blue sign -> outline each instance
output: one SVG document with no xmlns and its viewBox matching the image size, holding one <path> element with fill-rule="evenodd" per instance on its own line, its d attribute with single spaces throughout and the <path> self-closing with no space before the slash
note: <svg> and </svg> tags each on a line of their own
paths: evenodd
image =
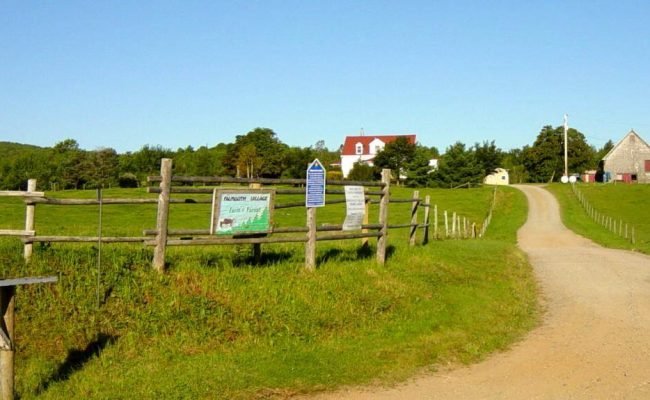
<svg viewBox="0 0 650 400">
<path fill-rule="evenodd" d="M 318 159 L 316 159 L 308 166 L 306 177 L 306 207 L 321 207 L 325 206 L 326 171 Z"/>
</svg>

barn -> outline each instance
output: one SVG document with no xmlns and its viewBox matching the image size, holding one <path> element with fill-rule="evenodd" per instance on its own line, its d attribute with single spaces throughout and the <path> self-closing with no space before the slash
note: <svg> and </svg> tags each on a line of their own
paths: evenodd
<svg viewBox="0 0 650 400">
<path fill-rule="evenodd" d="M 603 171 L 605 181 L 612 180 L 630 183 L 634 182 L 643 183 L 650 183 L 650 146 L 632 129 L 628 134 L 611 149 L 604 157 L 601 162 L 601 171 Z"/>
</svg>

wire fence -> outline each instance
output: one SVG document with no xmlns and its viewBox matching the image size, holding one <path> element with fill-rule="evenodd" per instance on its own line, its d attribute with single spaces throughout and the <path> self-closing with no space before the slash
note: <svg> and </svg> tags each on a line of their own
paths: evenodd
<svg viewBox="0 0 650 400">
<path fill-rule="evenodd" d="M 587 199 L 583 192 L 578 189 L 576 184 L 572 184 L 571 186 L 574 194 L 585 211 L 590 218 L 603 227 L 613 233 L 625 239 L 630 241 L 630 243 L 635 244 L 636 242 L 635 231 L 635 227 L 622 219 L 613 217 L 608 215 L 594 207 Z"/>
</svg>

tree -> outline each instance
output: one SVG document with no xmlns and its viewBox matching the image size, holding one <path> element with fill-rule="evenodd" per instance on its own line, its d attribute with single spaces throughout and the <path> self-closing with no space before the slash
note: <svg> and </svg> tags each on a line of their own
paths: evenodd
<svg viewBox="0 0 650 400">
<path fill-rule="evenodd" d="M 111 148 L 101 148 L 91 153 L 87 156 L 85 165 L 84 166 L 86 181 L 91 183 L 96 187 L 108 187 L 117 182 L 119 171 L 118 167 L 119 165 L 117 152 Z"/>
<path fill-rule="evenodd" d="M 392 170 L 393 176 L 399 183 L 400 175 L 406 174 L 406 167 L 408 163 L 412 162 L 416 152 L 416 143 L 410 143 L 406 137 L 402 136 L 395 140 L 386 144 L 383 150 L 376 155 L 373 161 L 374 165 L 379 168 L 388 168 Z"/>
<path fill-rule="evenodd" d="M 523 154 L 529 146 L 524 146 L 523 150 L 518 148 L 512 149 L 504 154 L 502 162 L 505 169 L 508 170 L 509 175 L 509 179 L 511 183 L 522 183 L 528 181 L 528 176 L 523 163 Z"/>
<path fill-rule="evenodd" d="M 552 179 L 561 177 L 564 173 L 564 128 L 561 126 L 554 129 L 552 126 L 544 126 L 532 146 L 525 149 L 523 153 L 523 163 L 532 182 L 546 182 Z M 593 168 L 593 150 L 586 142 L 584 135 L 575 129 L 571 128 L 567 131 L 568 141 L 568 165 L 569 173 L 574 172 L 582 172 L 586 169 Z"/>
<path fill-rule="evenodd" d="M 488 175 L 495 171 L 496 168 L 502 167 L 503 153 L 501 149 L 496 147 L 494 140 L 490 142 L 485 141 L 480 145 L 479 143 L 475 143 L 473 150 L 477 163 L 479 164 L 483 171 L 484 176 Z"/>
<path fill-rule="evenodd" d="M 63 189 L 77 189 L 83 186 L 86 181 L 85 171 L 82 169 L 86 162 L 86 155 L 84 151 L 80 150 L 77 142 L 73 139 L 66 139 L 56 144 L 53 148 L 53 155 L 52 159 L 54 166 L 54 173 L 52 178 L 52 182 L 57 183 Z"/>
<path fill-rule="evenodd" d="M 429 160 L 431 159 L 431 151 L 425 147 L 417 145 L 416 148 L 415 153 L 411 161 L 406 164 L 406 185 L 413 187 L 425 187 L 429 185 L 431 178 L 431 174 L 433 171 L 429 164 Z"/>
<path fill-rule="evenodd" d="M 286 167 L 281 176 L 283 178 L 289 178 L 302 179 L 306 178 L 306 171 L 309 164 L 316 158 L 314 154 L 315 152 L 310 148 L 290 147 L 285 154 L 285 163 Z"/>
<path fill-rule="evenodd" d="M 434 185 L 442 187 L 455 187 L 467 183 L 480 183 L 483 172 L 481 165 L 476 160 L 474 152 L 466 149 L 465 144 L 457 142 L 447 148 L 445 153 L 441 156 L 438 169 L 431 174 Z"/>
<path fill-rule="evenodd" d="M 371 181 L 376 180 L 377 170 L 376 168 L 365 163 L 361 162 L 356 162 L 353 166 L 352 170 L 349 173 L 347 179 L 353 181 Z"/>
<path fill-rule="evenodd" d="M 229 148 L 225 157 L 224 162 L 227 166 L 232 174 L 236 174 L 239 166 L 244 172 L 247 168 L 252 171 L 252 176 L 256 176 L 271 177 L 275 178 L 280 176 L 286 165 L 284 163 L 284 156 L 288 146 L 282 143 L 277 137 L 273 130 L 266 128 L 257 128 L 244 135 L 237 135 L 234 145 Z M 251 158 L 254 150 L 255 155 L 255 159 Z M 239 155 L 243 150 L 247 154 Z"/>
</svg>

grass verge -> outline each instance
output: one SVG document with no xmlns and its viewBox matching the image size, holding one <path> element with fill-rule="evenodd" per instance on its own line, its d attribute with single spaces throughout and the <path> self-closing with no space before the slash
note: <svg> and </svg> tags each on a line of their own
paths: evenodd
<svg viewBox="0 0 650 400">
<path fill-rule="evenodd" d="M 423 368 L 455 362 L 471 363 L 498 349 L 505 349 L 537 323 L 536 287 L 530 266 L 515 244 L 517 228 L 526 220 L 525 198 L 517 189 L 499 189 L 495 214 L 486 239 L 434 241 L 425 246 L 409 247 L 399 233 L 392 236 L 393 250 L 385 267 L 377 266 L 371 252 L 363 252 L 356 241 L 329 243 L 318 248 L 319 268 L 314 274 L 302 269 L 302 248 L 298 245 L 265 246 L 265 262 L 249 266 L 245 249 L 235 247 L 170 249 L 170 272 L 161 276 L 150 271 L 151 251 L 134 245 L 104 246 L 99 307 L 97 303 L 97 249 L 92 246 L 53 245 L 36 247 L 32 264 L 22 264 L 20 244 L 9 240 L 0 241 L 0 266 L 3 276 L 53 274 L 61 276 L 58 285 L 19 288 L 17 386 L 20 398 L 144 398 L 220 398 L 229 399 L 274 398 L 378 381 L 388 384 L 402 380 Z M 420 191 L 442 200 L 458 197 L 448 208 L 482 219 L 489 205 L 491 189 L 450 191 Z"/>
<path fill-rule="evenodd" d="M 552 184 L 547 187 L 557 198 L 561 206 L 562 219 L 566 226 L 575 232 L 607 247 L 639 251 L 650 255 L 650 213 L 644 212 L 646 200 L 650 197 L 650 185 L 600 184 L 581 184 L 577 187 L 584 195 L 590 204 L 600 213 L 608 216 L 620 224 L 621 220 L 629 226 L 628 238 L 631 234 L 632 225 L 635 231 L 635 243 L 610 231 L 593 220 L 582 207 L 569 185 Z"/>
</svg>

